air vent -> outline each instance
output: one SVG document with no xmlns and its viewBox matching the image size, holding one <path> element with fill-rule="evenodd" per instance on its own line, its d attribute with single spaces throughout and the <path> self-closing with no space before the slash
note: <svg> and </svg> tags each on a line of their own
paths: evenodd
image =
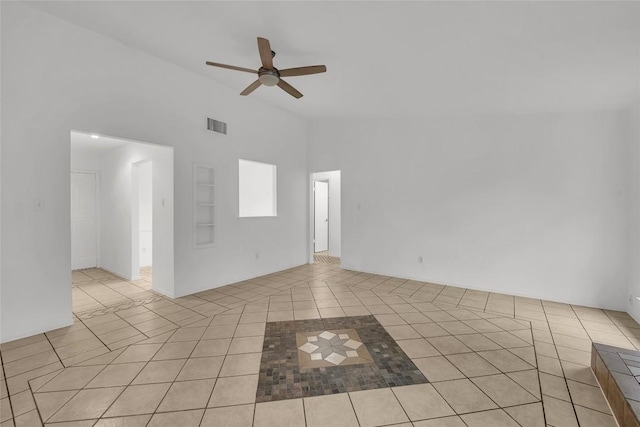
<svg viewBox="0 0 640 427">
<path fill-rule="evenodd" d="M 227 134 L 227 123 L 210 118 L 207 118 L 207 128 L 208 130 L 223 134 Z"/>
</svg>

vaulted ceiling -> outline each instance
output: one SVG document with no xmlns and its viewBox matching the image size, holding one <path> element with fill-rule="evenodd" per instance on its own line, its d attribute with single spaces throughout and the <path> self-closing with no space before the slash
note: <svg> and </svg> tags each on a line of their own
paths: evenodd
<svg viewBox="0 0 640 427">
<path fill-rule="evenodd" d="M 280 69 L 305 65 L 326 64 L 329 72 L 319 75 L 288 78 L 288 82 L 305 94 L 304 98 L 296 100 L 277 88 L 261 87 L 250 96 L 307 118 L 343 118 L 421 116 L 427 114 L 526 113 L 586 110 L 623 107 L 637 98 L 640 91 L 640 3 L 636 2 L 326 2 L 147 2 L 56 2 L 30 3 L 61 18 L 113 38 L 124 44 L 214 80 L 239 92 L 256 78 L 250 74 L 205 66 L 207 60 L 258 69 L 257 36 L 267 37 L 276 53 L 275 64 Z"/>
</svg>

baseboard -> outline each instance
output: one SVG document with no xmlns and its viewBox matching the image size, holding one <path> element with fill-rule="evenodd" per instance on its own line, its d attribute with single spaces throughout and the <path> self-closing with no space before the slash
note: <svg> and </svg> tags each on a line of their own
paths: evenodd
<svg viewBox="0 0 640 427">
<path fill-rule="evenodd" d="M 109 268 L 104 266 L 100 266 L 97 268 L 99 268 L 110 273 L 122 278 L 128 281 L 141 279 L 139 278 L 141 277 L 134 278 L 130 276 L 132 275 L 125 274 L 115 270 Z"/>
<path fill-rule="evenodd" d="M 505 294 L 519 297 L 544 300 L 566 304 L 589 307 L 615 311 L 625 311 L 625 308 L 615 307 L 611 307 L 596 305 L 583 301 L 582 302 L 573 300 L 560 301 L 551 299 L 537 295 L 515 292 L 508 290 L 498 289 L 487 287 L 480 287 L 472 285 L 466 285 L 451 283 L 447 283 L 436 281 L 421 277 L 413 277 L 387 273 L 378 271 L 371 271 L 358 269 L 350 266 L 341 259 L 341 268 L 346 270 L 379 275 L 423 282 L 431 283 L 444 286 L 448 286 L 462 288 L 487 292 Z"/>
<path fill-rule="evenodd" d="M 172 299 L 176 298 L 173 293 L 171 293 L 161 289 L 157 289 L 152 286 L 152 291 L 160 294 L 167 297 Z"/>
<path fill-rule="evenodd" d="M 61 328 L 66 327 L 72 326 L 74 324 L 73 317 L 70 317 L 69 320 L 61 322 L 55 323 L 52 325 L 48 324 L 46 328 L 38 328 L 20 332 L 16 334 L 12 334 L 5 336 L 0 337 L 0 343 L 4 344 L 13 341 L 20 339 L 29 337 Z"/>
</svg>

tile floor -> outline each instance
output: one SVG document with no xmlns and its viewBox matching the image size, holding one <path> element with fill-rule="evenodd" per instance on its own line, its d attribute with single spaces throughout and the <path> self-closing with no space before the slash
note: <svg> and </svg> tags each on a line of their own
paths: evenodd
<svg viewBox="0 0 640 427">
<path fill-rule="evenodd" d="M 129 283 L 98 269 L 73 273 L 75 325 L 1 345 L 0 426 L 183 426 L 377 426 L 388 425 L 425 427 L 536 426 L 616 426 L 609 409 L 589 367 L 591 341 L 634 349 L 640 347 L 640 325 L 623 313 L 342 270 L 336 264 L 311 264 L 173 300 L 149 291 L 149 279 Z M 268 323 L 302 321 L 373 315 L 426 378 L 425 383 L 255 403 Z"/>
</svg>

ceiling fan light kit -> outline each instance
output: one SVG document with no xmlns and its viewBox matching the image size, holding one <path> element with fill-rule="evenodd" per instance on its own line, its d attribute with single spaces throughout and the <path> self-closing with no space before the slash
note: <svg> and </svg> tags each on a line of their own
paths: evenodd
<svg viewBox="0 0 640 427">
<path fill-rule="evenodd" d="M 297 99 L 301 98 L 304 95 L 280 77 L 290 77 L 322 73 L 327 71 L 325 65 L 306 66 L 279 70 L 273 66 L 273 59 L 275 56 L 275 52 L 271 50 L 270 43 L 266 38 L 257 37 L 258 49 L 262 64 L 260 68 L 256 70 L 224 64 L 207 61 L 206 64 L 212 66 L 250 73 L 258 74 L 258 79 L 251 84 L 240 93 L 240 95 L 246 96 L 262 85 L 267 86 L 278 86 L 286 92 Z"/>
</svg>

